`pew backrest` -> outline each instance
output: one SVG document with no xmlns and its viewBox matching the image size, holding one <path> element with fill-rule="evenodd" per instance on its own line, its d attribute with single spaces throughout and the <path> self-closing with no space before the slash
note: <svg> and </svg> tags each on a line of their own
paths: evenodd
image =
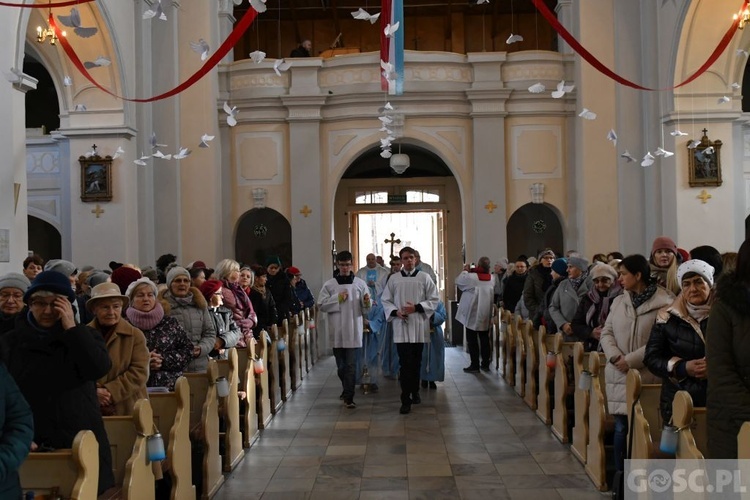
<svg viewBox="0 0 750 500">
<path fill-rule="evenodd" d="M 744 422 L 742 425 L 738 434 L 738 459 L 750 459 L 750 422 Z"/>
<path fill-rule="evenodd" d="M 633 459 L 644 459 L 653 458 L 656 454 L 656 449 L 661 438 L 662 424 L 660 405 L 661 384 L 643 384 L 638 370 L 630 369 L 626 378 L 626 400 L 628 411 L 633 408 L 633 447 L 631 454 Z"/>
<path fill-rule="evenodd" d="M 676 459 L 697 459 L 702 460 L 705 454 L 698 447 L 694 438 L 692 428 L 694 424 L 694 411 L 692 399 L 690 395 L 687 391 L 678 391 L 675 395 L 672 407 L 672 416 L 673 424 L 678 430 L 678 441 Z"/>
</svg>

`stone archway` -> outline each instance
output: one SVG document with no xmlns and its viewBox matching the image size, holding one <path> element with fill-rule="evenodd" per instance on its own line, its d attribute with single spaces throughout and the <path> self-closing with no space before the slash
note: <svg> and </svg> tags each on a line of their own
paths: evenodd
<svg viewBox="0 0 750 500">
<path fill-rule="evenodd" d="M 51 224 L 39 218 L 29 215 L 28 218 L 28 232 L 29 236 L 28 243 L 28 249 L 41 256 L 45 261 L 62 258 L 62 238 L 60 232 Z"/>
<path fill-rule="evenodd" d="M 552 205 L 528 203 L 522 206 L 512 214 L 507 224 L 508 257 L 513 259 L 522 254 L 536 257 L 539 252 L 545 248 L 551 248 L 559 255 L 563 255 L 565 250 L 564 245 L 563 230 L 560 220 Z"/>
<path fill-rule="evenodd" d="M 244 264 L 258 264 L 265 265 L 265 259 L 271 255 L 278 255 L 281 259 L 284 268 L 292 265 L 292 235 L 290 222 L 281 214 L 270 208 L 256 208 L 247 212 L 240 217 L 235 234 L 235 259 Z"/>
</svg>

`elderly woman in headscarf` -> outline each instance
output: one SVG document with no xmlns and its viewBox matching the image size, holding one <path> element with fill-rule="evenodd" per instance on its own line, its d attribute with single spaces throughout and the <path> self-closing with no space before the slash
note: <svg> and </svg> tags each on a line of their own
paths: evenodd
<svg viewBox="0 0 750 500">
<path fill-rule="evenodd" d="M 707 374 L 705 339 L 712 299 L 712 289 L 714 282 L 714 267 L 703 261 L 695 259 L 681 264 L 678 269 L 678 278 L 682 291 L 669 307 L 659 312 L 645 350 L 644 363 L 654 375 L 662 378 L 660 405 L 662 417 L 665 423 L 670 421 L 672 416 L 672 402 L 677 391 L 682 390 L 688 391 L 692 398 L 694 407 L 702 407 L 706 406 Z"/>
<path fill-rule="evenodd" d="M 191 279 L 188 271 L 184 268 L 178 266 L 172 268 L 167 275 L 167 289 L 160 293 L 159 298 L 166 314 L 175 318 L 186 332 L 193 345 L 193 359 L 185 371 L 190 372 L 205 372 L 208 365 L 208 355 L 214 348 L 216 336 L 216 331 L 204 297 L 199 290 L 191 286 Z"/>
<path fill-rule="evenodd" d="M 24 295 L 24 300 L 29 308 L 28 314 L 17 323 L 16 327 L 1 338 L 4 361 L 32 410 L 34 418 L 34 445 L 55 448 L 70 448 L 77 433 L 82 430 L 92 430 L 99 444 L 99 477 L 98 490 L 100 494 L 114 485 L 110 447 L 97 400 L 96 381 L 107 374 L 112 364 L 102 334 L 88 326 L 76 324 L 72 304 L 76 298 L 68 276 L 55 271 L 44 271 L 36 277 Z"/>
<path fill-rule="evenodd" d="M 240 266 L 237 261 L 230 259 L 224 259 L 218 263 L 214 273 L 222 283 L 222 289 L 223 305 L 232 312 L 234 320 L 240 328 L 242 335 L 236 344 L 241 347 L 246 347 L 253 334 L 253 329 L 257 323 L 257 316 L 252 303 L 247 295 L 239 283 L 240 275 Z"/>
<path fill-rule="evenodd" d="M 589 352 L 597 350 L 602 329 L 609 314 L 612 303 L 616 297 L 622 293 L 622 289 L 617 279 L 618 275 L 616 270 L 608 264 L 596 263 L 589 272 L 592 279 L 593 287 L 582 298 L 571 324 L 574 340 L 583 342 L 585 351 Z"/>
<path fill-rule="evenodd" d="M 94 316 L 94 320 L 88 325 L 101 333 L 105 341 L 112 365 L 108 373 L 97 381 L 97 394 L 102 414 L 106 416 L 116 415 L 121 416 L 132 415 L 136 401 L 147 397 L 146 384 L 148 377 L 149 354 L 144 333 L 122 317 L 123 308 L 127 307 L 129 300 L 127 296 L 120 294 L 120 287 L 114 283 L 103 283 L 94 287 L 86 306 Z"/>
<path fill-rule="evenodd" d="M 149 365 L 150 371 L 146 386 L 151 387 L 166 387 L 169 391 L 173 391 L 175 383 L 193 358 L 193 345 L 185 331 L 176 319 L 165 314 L 163 307 L 157 299 L 158 292 L 156 284 L 148 278 L 142 278 L 130 284 L 126 292 L 130 302 L 130 306 L 126 311 L 126 316 L 130 323 L 141 330 L 145 336 L 147 348 L 149 352 Z"/>
</svg>

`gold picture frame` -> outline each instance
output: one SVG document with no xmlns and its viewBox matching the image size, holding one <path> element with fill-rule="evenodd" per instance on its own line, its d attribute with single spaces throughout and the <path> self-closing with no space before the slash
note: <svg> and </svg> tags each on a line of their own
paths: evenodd
<svg viewBox="0 0 750 500">
<path fill-rule="evenodd" d="M 700 142 L 694 148 L 690 148 L 690 143 L 688 143 L 689 175 L 689 187 L 700 187 L 711 186 L 716 187 L 722 185 L 720 152 L 722 144 L 722 140 L 710 141 L 707 135 L 707 129 L 703 129 L 703 135 Z"/>
<path fill-rule="evenodd" d="M 113 160 L 111 156 L 101 157 L 97 154 L 88 157 L 84 156 L 79 156 L 79 162 L 81 166 L 81 193 L 80 197 L 83 202 L 100 202 L 112 200 L 112 178 L 111 169 Z"/>
</svg>

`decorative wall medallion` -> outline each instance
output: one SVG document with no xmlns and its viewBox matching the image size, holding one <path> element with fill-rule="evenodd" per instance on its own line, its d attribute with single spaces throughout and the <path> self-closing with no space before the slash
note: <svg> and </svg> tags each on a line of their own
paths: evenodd
<svg viewBox="0 0 750 500">
<path fill-rule="evenodd" d="M 266 225 L 261 223 L 262 224 L 257 224 L 254 228 L 253 232 L 256 237 L 258 238 L 262 238 L 266 236 L 268 232 L 268 229 Z"/>
<path fill-rule="evenodd" d="M 537 233 L 541 234 L 542 233 L 546 230 L 547 226 L 545 222 L 541 219 L 536 221 L 532 224 L 532 229 Z"/>
</svg>

